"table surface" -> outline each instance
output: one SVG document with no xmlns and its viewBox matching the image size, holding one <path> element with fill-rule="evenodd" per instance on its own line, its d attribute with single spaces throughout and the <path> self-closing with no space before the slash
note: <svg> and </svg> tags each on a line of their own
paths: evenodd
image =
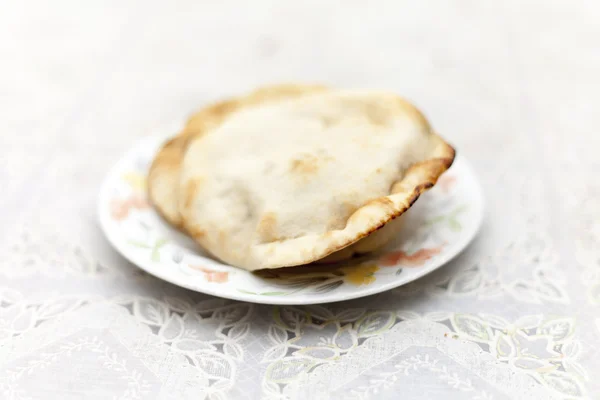
<svg viewBox="0 0 600 400">
<path fill-rule="evenodd" d="M 419 399 L 600 398 L 600 159 L 600 112 L 599 2 L 587 1 L 373 1 L 221 2 L 183 0 L 175 2 L 107 0 L 103 2 L 14 0 L 0 5 L 0 222 L 0 398 L 13 399 L 330 399 Z M 407 286 L 360 300 L 310 307 L 275 307 L 223 300 L 181 289 L 145 274 L 122 259 L 108 245 L 97 227 L 95 211 L 98 188 L 109 167 L 138 140 L 154 133 L 174 132 L 191 112 L 206 102 L 268 83 L 291 81 L 321 82 L 344 87 L 383 87 L 404 95 L 425 110 L 432 123 L 476 167 L 485 191 L 487 208 L 484 226 L 474 244 L 451 264 Z"/>
</svg>

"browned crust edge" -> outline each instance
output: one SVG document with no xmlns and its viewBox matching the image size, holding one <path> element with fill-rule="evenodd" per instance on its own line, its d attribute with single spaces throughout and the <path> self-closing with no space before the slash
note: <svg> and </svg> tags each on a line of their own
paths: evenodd
<svg viewBox="0 0 600 400">
<path fill-rule="evenodd" d="M 443 142 L 445 156 L 435 158 L 414 164 L 405 173 L 404 177 L 414 174 L 428 173 L 427 179 L 415 187 L 413 191 L 408 197 L 408 202 L 401 208 L 394 207 L 394 211 L 383 220 L 361 232 L 352 240 L 330 247 L 322 256 L 311 262 L 327 257 L 331 254 L 350 246 L 378 230 L 382 228 L 388 223 L 402 215 L 412 207 L 422 194 L 432 188 L 437 182 L 440 176 L 452 166 L 456 156 L 456 150 L 450 144 Z M 367 204 L 389 200 L 389 196 L 401 192 L 396 191 L 387 196 L 381 197 L 373 200 Z M 282 265 L 282 267 L 289 267 L 303 264 L 296 264 L 294 265 Z M 394 186 L 402 183 L 403 179 L 395 183 Z M 348 220 L 360 210 L 360 207 L 356 212 L 351 215 Z"/>
</svg>

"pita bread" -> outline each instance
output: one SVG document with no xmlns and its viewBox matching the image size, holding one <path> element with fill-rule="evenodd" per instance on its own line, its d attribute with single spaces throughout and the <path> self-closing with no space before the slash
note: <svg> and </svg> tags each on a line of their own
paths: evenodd
<svg viewBox="0 0 600 400">
<path fill-rule="evenodd" d="M 182 158 L 190 141 L 210 128 L 222 122 L 224 118 L 236 111 L 249 107 L 286 98 L 293 98 L 326 90 L 325 86 L 311 85 L 289 85 L 274 85 L 258 89 L 246 97 L 218 102 L 203 109 L 190 118 L 183 131 L 176 137 L 168 141 L 158 153 L 150 169 L 149 180 L 149 195 L 155 207 L 171 225 L 183 229 L 181 216 L 179 212 L 177 193 Z M 389 240 L 395 236 L 401 226 L 401 217 L 355 243 L 316 262 L 324 264 L 338 262 L 352 257 L 357 254 L 369 253 L 383 247 Z"/>
<path fill-rule="evenodd" d="M 188 121 L 185 127 L 179 135 L 166 142 L 156 156 L 150 168 L 148 178 L 148 195 L 156 210 L 172 225 L 181 229 L 182 222 L 178 207 L 177 190 L 179 183 L 181 162 L 188 144 L 192 139 L 217 126 L 228 116 L 237 110 L 283 99 L 297 97 L 326 90 L 325 86 L 315 85 L 305 85 L 283 84 L 268 86 L 258 89 L 246 96 L 218 102 L 204 108 L 192 116 Z"/>
<path fill-rule="evenodd" d="M 381 92 L 321 90 L 311 94 L 240 108 L 190 140 L 179 168 L 178 209 L 184 228 L 204 249 L 225 262 L 249 270 L 293 266 L 314 262 L 357 243 L 353 251 L 367 251 L 387 240 L 397 224 L 388 224 L 407 210 L 423 192 L 433 186 L 439 177 L 454 161 L 454 149 L 433 132 L 424 116 L 412 105 L 395 95 Z M 347 258 L 349 249 L 340 254 Z M 387 228 L 370 235 L 387 224 Z"/>
</svg>

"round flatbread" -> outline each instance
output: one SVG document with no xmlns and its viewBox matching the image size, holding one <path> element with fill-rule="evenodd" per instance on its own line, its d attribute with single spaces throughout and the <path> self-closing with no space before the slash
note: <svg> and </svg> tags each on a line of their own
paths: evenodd
<svg viewBox="0 0 600 400">
<path fill-rule="evenodd" d="M 320 90 L 303 96 L 279 99 L 237 109 L 189 141 L 179 171 L 180 178 L 177 207 L 184 228 L 204 249 L 225 262 L 249 270 L 300 265 L 317 261 L 356 243 L 357 250 L 366 251 L 388 239 L 391 228 L 374 235 L 370 235 L 401 215 L 416 201 L 420 194 L 434 185 L 438 178 L 453 162 L 455 150 L 433 132 L 425 117 L 411 104 L 393 94 L 381 92 Z"/>
</svg>

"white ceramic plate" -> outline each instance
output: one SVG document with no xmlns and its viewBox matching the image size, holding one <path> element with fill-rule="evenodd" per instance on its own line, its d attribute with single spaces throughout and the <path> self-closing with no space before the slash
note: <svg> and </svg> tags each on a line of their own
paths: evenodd
<svg viewBox="0 0 600 400">
<path fill-rule="evenodd" d="M 314 266 L 253 273 L 227 265 L 208 257 L 186 236 L 167 225 L 148 203 L 146 196 L 146 174 L 155 153 L 163 142 L 162 138 L 152 138 L 142 142 L 117 163 L 107 176 L 100 193 L 99 216 L 101 226 L 109 241 L 125 258 L 149 273 L 177 285 L 196 291 L 227 298 L 258 303 L 279 304 L 312 304 L 346 300 L 371 295 L 406 284 L 442 266 L 465 248 L 474 237 L 482 221 L 483 203 L 481 188 L 468 164 L 459 156 L 450 170 L 444 174 L 436 186 L 422 196 L 402 218 L 406 219 L 402 230 L 395 241 L 384 252 L 331 266 Z"/>
</svg>

